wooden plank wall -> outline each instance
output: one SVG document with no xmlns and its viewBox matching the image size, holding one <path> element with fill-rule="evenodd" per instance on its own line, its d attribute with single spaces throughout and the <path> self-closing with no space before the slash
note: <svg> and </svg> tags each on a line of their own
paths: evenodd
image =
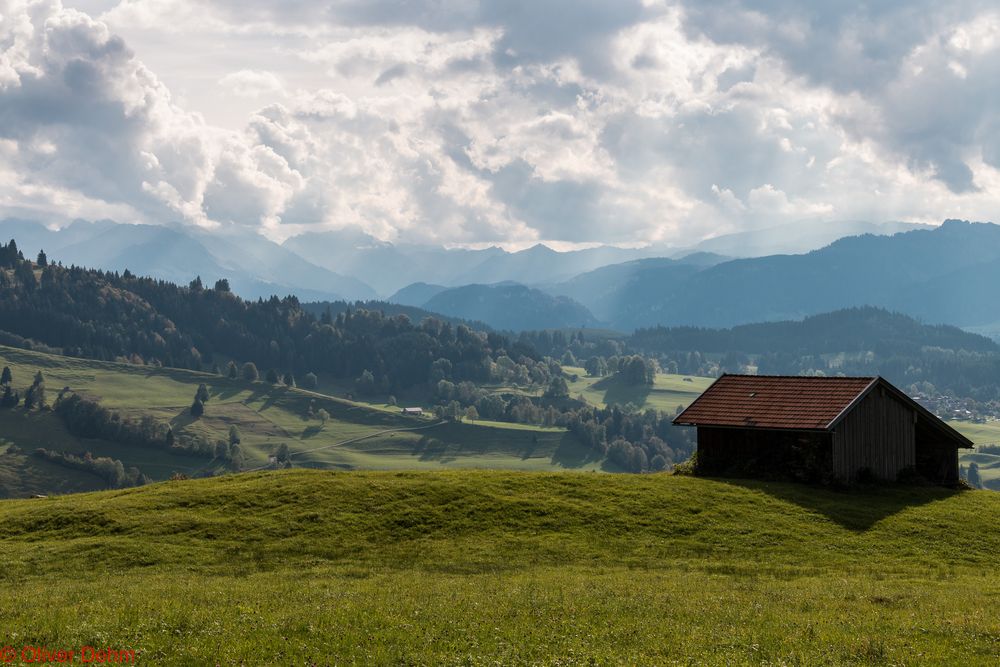
<svg viewBox="0 0 1000 667">
<path fill-rule="evenodd" d="M 895 398 L 880 387 L 876 387 L 835 429 L 833 440 L 833 463 L 835 475 L 849 481 L 855 480 L 860 470 L 866 468 L 878 479 L 895 480 L 901 469 L 915 465 L 915 411 Z"/>
</svg>

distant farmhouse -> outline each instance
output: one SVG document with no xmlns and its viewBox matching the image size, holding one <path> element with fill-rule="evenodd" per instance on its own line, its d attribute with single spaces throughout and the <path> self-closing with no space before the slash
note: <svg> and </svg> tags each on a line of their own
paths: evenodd
<svg viewBox="0 0 1000 667">
<path fill-rule="evenodd" d="M 400 413 L 407 415 L 422 415 L 424 410 L 420 407 L 403 407 Z"/>
<path fill-rule="evenodd" d="M 958 449 L 974 447 L 972 442 L 881 377 L 810 377 L 731 375 L 723 375 L 673 421 L 677 424 L 697 427 L 697 470 L 703 474 L 787 474 L 800 479 L 838 479 L 850 483 L 864 477 L 892 481 L 912 471 L 937 484 L 956 484 L 959 478 Z"/>
</svg>

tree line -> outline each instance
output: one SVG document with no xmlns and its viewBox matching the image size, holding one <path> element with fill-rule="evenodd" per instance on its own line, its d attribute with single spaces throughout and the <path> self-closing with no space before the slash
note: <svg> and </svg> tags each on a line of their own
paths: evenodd
<svg viewBox="0 0 1000 667">
<path fill-rule="evenodd" d="M 0 249 L 0 337 L 21 341 L 21 347 L 41 346 L 71 356 L 223 372 L 220 367 L 232 362 L 247 371 L 247 363 L 288 384 L 311 373 L 352 380 L 369 372 L 376 387 L 396 392 L 431 381 L 432 365 L 442 360 L 450 364 L 450 377 L 459 381 L 489 382 L 494 362 L 501 357 L 536 362 L 540 359 L 533 348 L 495 332 L 483 332 L 430 317 L 416 324 L 403 314 L 389 315 L 379 311 L 345 309 L 335 314 L 327 310 L 318 315 L 308 312 L 295 297 L 244 300 L 233 294 L 223 279 L 208 287 L 198 277 L 187 286 L 136 276 L 127 270 L 122 273 L 63 266 L 47 260 L 44 265 L 24 259 L 13 240 Z"/>
</svg>

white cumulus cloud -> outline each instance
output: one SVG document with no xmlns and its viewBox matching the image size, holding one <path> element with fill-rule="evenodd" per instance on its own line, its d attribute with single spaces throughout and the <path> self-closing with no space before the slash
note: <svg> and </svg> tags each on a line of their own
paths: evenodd
<svg viewBox="0 0 1000 667">
<path fill-rule="evenodd" d="M 621 1 L 338 0 L 324 3 L 263 0 L 108 0 L 72 10 L 56 1 L 0 0 L 0 214 L 63 220 L 78 216 L 242 227 L 278 239 L 309 229 L 355 225 L 384 239 L 454 243 L 561 241 L 575 243 L 691 242 L 708 235 L 806 218 L 937 221 L 947 217 L 989 219 L 1000 203 L 1000 92 L 1000 16 L 990 2 L 801 3 L 788 0 L 728 0 L 719 4 L 676 0 Z"/>
</svg>

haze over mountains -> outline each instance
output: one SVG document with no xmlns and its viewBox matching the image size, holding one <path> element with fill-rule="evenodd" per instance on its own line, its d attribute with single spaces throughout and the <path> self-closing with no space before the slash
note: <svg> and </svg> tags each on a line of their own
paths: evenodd
<svg viewBox="0 0 1000 667">
<path fill-rule="evenodd" d="M 873 304 L 924 319 L 987 331 L 1000 321 L 1000 300 L 993 298 L 994 286 L 1000 282 L 1000 225 L 946 221 L 940 228 L 896 223 L 847 223 L 837 227 L 808 223 L 709 239 L 695 249 L 602 247 L 561 253 L 540 245 L 515 253 L 494 247 L 479 250 L 391 244 L 352 230 L 304 234 L 279 245 L 255 234 L 215 233 L 189 227 L 165 227 L 79 221 L 56 232 L 31 221 L 8 219 L 0 222 L 0 238 L 14 238 L 28 257 L 43 248 L 53 260 L 90 267 L 144 274 L 184 284 L 198 274 L 207 284 L 226 277 L 236 292 L 249 298 L 294 294 L 304 301 L 365 300 L 388 297 L 394 302 L 510 330 L 550 328 L 605 327 L 626 331 L 658 325 L 727 327 L 746 323 L 793 319 L 847 307 Z M 801 254 L 750 256 L 767 248 L 797 248 L 824 241 L 836 229 L 885 231 L 847 237 Z"/>
<path fill-rule="evenodd" d="M 375 298 L 375 292 L 363 282 L 308 263 L 294 253 L 255 234 L 214 234 L 187 227 L 117 224 L 111 221 L 90 222 L 79 220 L 56 232 L 34 222 L 7 218 L 0 223 L 0 238 L 15 239 L 25 255 L 32 258 L 42 249 L 55 261 L 100 269 L 132 272 L 184 284 L 199 276 L 208 283 L 226 277 L 234 291 L 247 298 L 268 297 L 273 294 L 285 295 L 294 293 L 304 300 Z"/>
</svg>

